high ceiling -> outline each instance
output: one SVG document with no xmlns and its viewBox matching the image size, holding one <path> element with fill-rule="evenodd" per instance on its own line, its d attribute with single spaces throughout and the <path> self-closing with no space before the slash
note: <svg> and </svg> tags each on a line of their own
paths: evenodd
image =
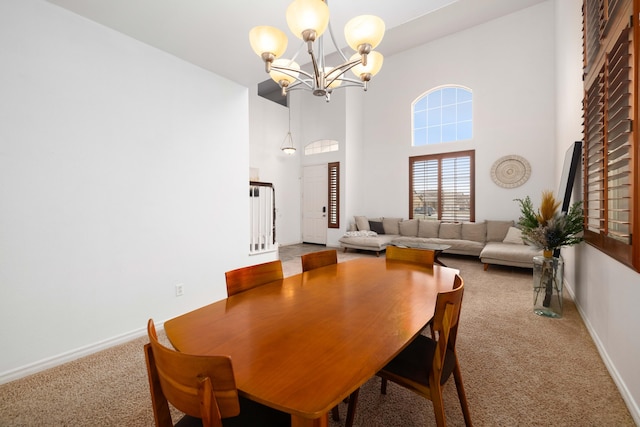
<svg viewBox="0 0 640 427">
<path fill-rule="evenodd" d="M 252 50 L 249 44 L 248 34 L 251 28 L 258 25 L 270 25 L 282 29 L 289 37 L 289 47 L 284 57 L 292 57 L 302 42 L 291 34 L 286 24 L 285 13 L 291 0 L 47 0 L 52 3 L 146 43 L 243 85 L 252 86 L 268 78 L 261 60 Z M 331 25 L 338 42 L 345 46 L 343 31 L 344 24 L 353 17 L 364 14 L 381 16 L 386 25 L 385 37 L 377 50 L 386 57 L 438 38 L 531 6 L 547 0 L 330 0 Z"/>
</svg>

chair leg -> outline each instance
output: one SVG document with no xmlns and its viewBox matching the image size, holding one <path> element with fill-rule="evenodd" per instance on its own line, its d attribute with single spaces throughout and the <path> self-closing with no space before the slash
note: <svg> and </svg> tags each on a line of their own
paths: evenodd
<svg viewBox="0 0 640 427">
<path fill-rule="evenodd" d="M 356 389 L 349 397 L 348 410 L 345 425 L 345 427 L 352 427 L 355 416 L 355 411 L 358 399 L 359 389 Z"/>
<path fill-rule="evenodd" d="M 462 380 L 460 367 L 456 357 L 456 362 L 454 368 L 454 378 L 458 395 L 462 410 L 466 427 L 472 427 L 472 423 L 469 410 L 468 403 Z"/>
<path fill-rule="evenodd" d="M 339 408 L 338 406 L 334 406 L 336 407 L 332 408 L 332 419 L 335 421 L 339 421 L 340 419 L 339 412 Z"/>
<path fill-rule="evenodd" d="M 444 409 L 442 390 L 440 386 L 436 386 L 431 388 L 431 398 L 434 410 L 436 421 L 436 425 L 439 427 L 446 427 L 446 419 Z"/>
<path fill-rule="evenodd" d="M 381 394 L 386 394 L 387 390 L 387 380 L 386 378 L 382 378 L 381 385 Z"/>
</svg>

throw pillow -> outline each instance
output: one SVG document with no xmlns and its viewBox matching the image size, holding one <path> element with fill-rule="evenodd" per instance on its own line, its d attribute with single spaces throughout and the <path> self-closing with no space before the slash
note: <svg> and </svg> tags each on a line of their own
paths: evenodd
<svg viewBox="0 0 640 427">
<path fill-rule="evenodd" d="M 418 233 L 418 237 L 431 238 L 437 238 L 439 233 L 440 221 L 436 220 L 427 220 L 419 219 Z"/>
<path fill-rule="evenodd" d="M 383 217 L 382 221 L 384 228 L 386 234 L 393 234 L 398 235 L 400 234 L 399 225 L 402 220 L 402 218 L 389 218 Z"/>
<path fill-rule="evenodd" d="M 484 243 L 486 238 L 486 223 L 484 222 L 477 223 L 471 222 L 462 222 L 461 235 L 462 239 L 472 241 Z"/>
<path fill-rule="evenodd" d="M 356 224 L 357 230 L 362 231 L 370 231 L 369 224 L 369 223 L 366 216 L 354 216 Z"/>
<path fill-rule="evenodd" d="M 487 228 L 487 241 L 502 242 L 504 239 L 510 227 L 514 225 L 514 221 L 502 221 L 486 220 Z"/>
<path fill-rule="evenodd" d="M 440 223 L 439 235 L 438 237 L 442 239 L 461 239 L 461 223 Z"/>
<path fill-rule="evenodd" d="M 504 243 L 519 244 L 524 244 L 524 242 L 522 238 L 522 234 L 521 230 L 515 227 L 510 227 L 508 231 L 506 236 L 503 241 Z"/>
<path fill-rule="evenodd" d="M 419 227 L 418 219 L 410 219 L 412 220 L 402 221 L 399 224 L 400 231 L 400 235 L 404 236 L 408 236 L 415 237 L 418 235 L 418 225 Z"/>
<path fill-rule="evenodd" d="M 385 234 L 385 231 L 382 222 L 374 221 L 368 221 L 370 230 L 375 232 L 379 235 L 381 234 Z"/>
</svg>

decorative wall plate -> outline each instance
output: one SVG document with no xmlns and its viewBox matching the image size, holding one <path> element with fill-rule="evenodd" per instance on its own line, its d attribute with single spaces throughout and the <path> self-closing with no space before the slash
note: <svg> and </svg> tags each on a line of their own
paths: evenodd
<svg viewBox="0 0 640 427">
<path fill-rule="evenodd" d="M 493 165 L 491 171 L 491 177 L 496 184 L 504 188 L 514 188 L 522 185 L 529 179 L 531 172 L 531 168 L 529 162 L 521 156 L 513 155 L 508 155 L 497 160 Z"/>
</svg>

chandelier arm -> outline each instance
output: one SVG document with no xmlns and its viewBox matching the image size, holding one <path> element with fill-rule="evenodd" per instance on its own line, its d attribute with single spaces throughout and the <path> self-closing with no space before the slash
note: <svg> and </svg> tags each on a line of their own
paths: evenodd
<svg viewBox="0 0 640 427">
<path fill-rule="evenodd" d="M 293 90 L 306 89 L 313 89 L 312 80 L 307 80 L 297 79 L 294 83 L 290 84 L 287 88 L 287 91 Z"/>
<path fill-rule="evenodd" d="M 297 80 L 303 80 L 298 78 L 292 73 L 298 73 L 303 74 L 307 77 L 311 79 L 315 79 L 313 75 L 303 70 L 299 69 L 294 69 L 277 65 L 273 65 L 272 64 L 271 69 L 281 71 L 285 74 L 296 79 Z"/>
<path fill-rule="evenodd" d="M 361 86 L 363 86 L 363 82 L 360 80 L 358 80 L 350 78 L 341 78 L 343 79 L 339 79 L 343 82 L 345 82 Z M 338 88 L 343 87 L 342 85 L 340 86 L 338 86 Z"/>
<path fill-rule="evenodd" d="M 321 78 L 317 61 L 315 56 L 312 50 L 310 50 L 309 53 L 311 57 L 313 67 L 314 71 L 314 75 L 310 75 L 310 77 L 314 80 L 315 84 L 316 89 L 317 88 L 321 87 Z"/>
<path fill-rule="evenodd" d="M 345 72 L 351 69 L 360 63 L 360 60 L 356 60 L 347 62 L 336 67 L 329 72 L 324 78 L 328 80 L 325 86 L 328 86 L 336 80 L 340 78 Z M 335 73 L 337 73 L 335 77 L 334 77 L 329 80 L 329 76 Z M 349 78 L 343 78 L 345 79 L 340 79 L 345 81 L 349 81 Z"/>
</svg>

